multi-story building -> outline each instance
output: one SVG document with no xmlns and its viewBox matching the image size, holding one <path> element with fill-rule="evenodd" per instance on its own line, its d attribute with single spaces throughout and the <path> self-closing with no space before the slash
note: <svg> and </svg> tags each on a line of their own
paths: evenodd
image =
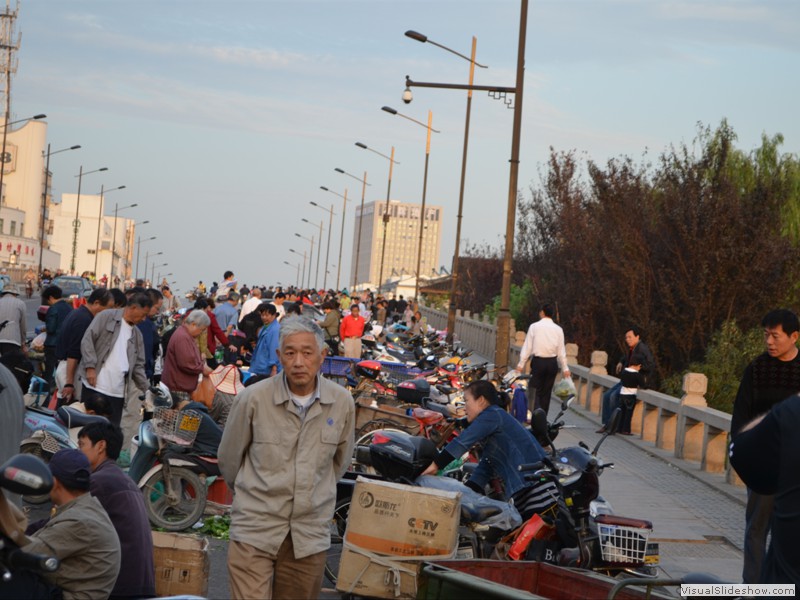
<svg viewBox="0 0 800 600">
<path fill-rule="evenodd" d="M 51 247 L 61 255 L 61 269 L 80 275 L 85 272 L 96 273 L 98 278 L 104 275 L 118 277 L 122 280 L 130 276 L 133 243 L 135 233 L 133 220 L 119 217 L 109 216 L 104 215 L 105 206 L 101 206 L 101 196 L 81 194 L 79 205 L 77 194 L 62 194 L 61 203 L 50 205 L 49 210 L 48 234 L 50 238 Z M 75 225 L 77 221 L 77 234 Z"/>
<path fill-rule="evenodd" d="M 385 255 L 383 249 L 384 230 L 383 217 L 387 207 L 385 201 L 375 201 L 364 205 L 362 214 L 360 206 L 356 207 L 354 228 L 350 283 L 354 282 L 359 289 L 378 287 L 381 270 L 381 258 L 383 253 L 383 282 L 405 276 L 416 276 L 418 252 L 420 240 L 420 221 L 421 205 L 391 200 L 388 207 L 389 220 L 386 229 Z M 422 251 L 420 265 L 420 279 L 435 276 L 438 264 L 441 234 L 442 210 L 440 206 L 426 205 L 422 241 Z M 360 245 L 358 239 L 359 227 L 361 228 Z"/>
</svg>

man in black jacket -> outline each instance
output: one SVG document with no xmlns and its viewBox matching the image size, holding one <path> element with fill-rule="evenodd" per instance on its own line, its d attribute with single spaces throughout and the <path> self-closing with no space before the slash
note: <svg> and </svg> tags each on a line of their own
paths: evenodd
<svg viewBox="0 0 800 600">
<path fill-rule="evenodd" d="M 755 358 L 745 369 L 734 404 L 731 422 L 731 432 L 733 439 L 750 422 L 768 412 L 775 404 L 800 391 L 800 354 L 797 347 L 797 342 L 800 335 L 800 321 L 794 312 L 784 309 L 770 311 L 763 319 L 761 324 L 764 329 L 766 352 Z M 748 483 L 748 499 L 745 516 L 746 522 L 745 528 L 743 582 L 747 584 L 759 583 L 766 549 L 766 543 L 774 513 L 772 492 L 764 492 L 764 487 L 751 487 Z"/>
</svg>

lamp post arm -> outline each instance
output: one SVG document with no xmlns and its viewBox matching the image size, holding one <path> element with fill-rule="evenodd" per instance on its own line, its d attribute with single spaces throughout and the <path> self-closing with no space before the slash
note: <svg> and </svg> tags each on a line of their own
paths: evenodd
<svg viewBox="0 0 800 600">
<path fill-rule="evenodd" d="M 491 86 L 483 85 L 461 84 L 436 83 L 428 82 L 418 82 L 411 80 L 409 76 L 406 76 L 406 87 L 419 87 L 443 89 L 470 90 L 503 93 L 516 93 L 517 87 Z"/>
</svg>

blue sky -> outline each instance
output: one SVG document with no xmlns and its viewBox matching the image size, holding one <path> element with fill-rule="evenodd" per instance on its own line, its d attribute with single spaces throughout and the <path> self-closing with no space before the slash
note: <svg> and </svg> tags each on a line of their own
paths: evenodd
<svg viewBox="0 0 800 600">
<path fill-rule="evenodd" d="M 358 175 L 368 172 L 367 201 L 385 200 L 388 161 L 354 146 L 358 140 L 386 154 L 394 144 L 398 161 L 392 185 L 392 199 L 420 201 L 426 129 L 379 110 L 385 104 L 423 122 L 431 109 L 435 133 L 431 149 L 427 202 L 445 207 L 441 262 L 449 268 L 454 242 L 465 106 L 464 92 L 415 88 L 411 105 L 401 103 L 405 74 L 419 81 L 466 83 L 469 63 L 431 46 L 404 37 L 410 28 L 467 55 L 475 34 L 478 60 L 491 68 L 476 72 L 476 83 L 513 86 L 519 23 L 518 0 L 204 1 L 22 0 L 17 27 L 22 34 L 18 71 L 12 83 L 13 118 L 46 112 L 53 150 L 81 143 L 82 149 L 52 158 L 55 194 L 76 192 L 76 172 L 107 166 L 110 171 L 85 178 L 84 191 L 126 185 L 113 200 L 140 205 L 126 215 L 152 221 L 138 233 L 157 236 L 148 249 L 161 252 L 180 288 L 219 279 L 228 267 L 245 283 L 294 283 L 295 269 L 286 266 L 306 244 L 293 233 L 309 237 L 319 231 L 300 220 L 327 221 L 327 213 L 308 205 L 311 200 L 341 212 L 341 199 L 318 189 L 323 185 L 360 201 L 360 183 L 334 172 L 336 166 Z M 530 0 L 519 187 L 524 190 L 537 181 L 550 148 L 577 151 L 599 163 L 616 156 L 655 156 L 671 144 L 693 139 L 698 121 L 713 127 L 727 117 L 745 151 L 756 147 L 763 132 L 785 134 L 784 152 L 800 153 L 800 122 L 796 114 L 800 49 L 800 3 L 793 1 Z M 512 111 L 479 92 L 474 96 L 462 237 L 469 242 L 499 244 L 505 228 Z M 341 282 L 348 283 L 355 203 L 348 203 Z M 335 220 L 330 263 L 337 263 L 340 222 Z"/>
</svg>

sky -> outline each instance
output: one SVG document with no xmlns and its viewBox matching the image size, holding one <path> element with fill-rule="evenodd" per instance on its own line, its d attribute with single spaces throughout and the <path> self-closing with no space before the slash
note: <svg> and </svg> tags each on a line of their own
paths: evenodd
<svg viewBox="0 0 800 600">
<path fill-rule="evenodd" d="M 80 144 L 82 149 L 51 157 L 54 197 L 77 191 L 77 172 L 109 167 L 83 179 L 84 192 L 126 185 L 112 200 L 139 205 L 124 216 L 151 222 L 138 228 L 137 236 L 157 236 L 141 252 L 158 252 L 183 292 L 199 282 L 221 281 L 223 271 L 232 269 L 240 282 L 251 284 L 295 284 L 298 258 L 311 244 L 295 235 L 318 237 L 321 220 L 326 250 L 330 204 L 335 213 L 326 287 L 349 285 L 355 207 L 361 198 L 361 183 L 333 169 L 368 178 L 366 201 L 386 201 L 389 162 L 354 145 L 359 141 L 384 154 L 396 149 L 391 199 L 418 203 L 422 196 L 426 128 L 379 110 L 385 105 L 423 123 L 431 110 L 433 128 L 426 201 L 444 207 L 440 263 L 449 269 L 454 248 L 466 101 L 464 91 L 414 88 L 411 104 L 401 102 L 406 74 L 416 81 L 466 84 L 470 63 L 437 47 L 404 37 L 405 30 L 417 30 L 432 40 L 469 56 L 472 36 L 477 37 L 477 61 L 489 67 L 476 70 L 475 84 L 514 87 L 520 15 L 520 0 L 295 0 L 286 2 L 269 0 L 20 0 L 17 30 L 21 35 L 17 72 L 12 82 L 12 119 L 46 112 L 52 150 Z M 530 0 L 525 61 L 519 184 L 523 193 L 540 181 L 550 149 L 575 152 L 600 164 L 618 156 L 656 156 L 671 145 L 692 142 L 699 123 L 714 127 L 727 118 L 743 151 L 758 147 L 762 134 L 784 134 L 784 152 L 800 153 L 800 123 L 796 109 L 800 89 L 800 3 L 794 1 Z M 513 110 L 479 91 L 473 96 L 461 246 L 486 243 L 501 248 L 506 222 Z M 343 199 L 320 189 L 320 185 L 348 196 L 342 262 L 338 261 Z M 310 281 L 322 287 L 325 265 Z"/>
</svg>

